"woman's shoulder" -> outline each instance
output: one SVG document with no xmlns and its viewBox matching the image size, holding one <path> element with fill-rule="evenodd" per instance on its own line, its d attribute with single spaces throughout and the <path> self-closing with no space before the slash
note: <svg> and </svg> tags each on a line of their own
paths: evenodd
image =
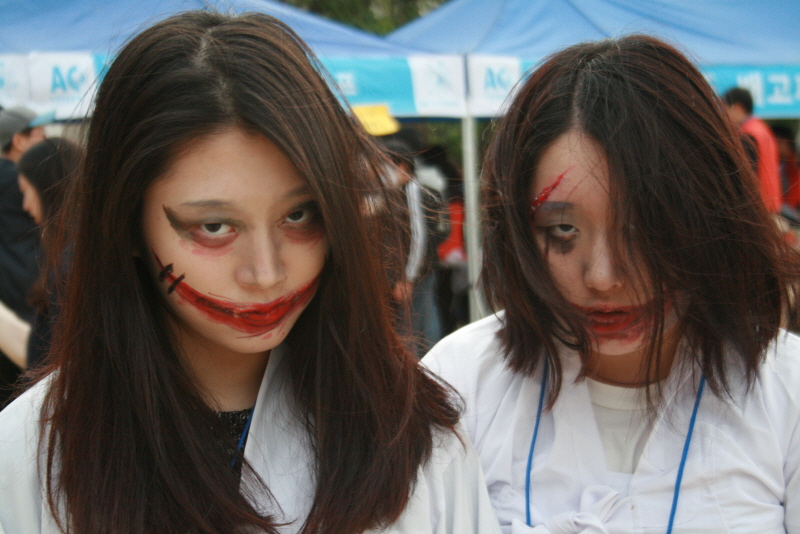
<svg viewBox="0 0 800 534">
<path fill-rule="evenodd" d="M 478 387 L 480 382 L 496 379 L 498 374 L 511 373 L 506 367 L 498 332 L 503 324 L 503 312 L 486 317 L 466 326 L 447 336 L 434 346 L 422 361 L 426 367 L 456 388 L 463 396 L 470 385 Z"/>
<path fill-rule="evenodd" d="M 42 404 L 50 383 L 51 378 L 47 377 L 35 384 L 5 407 L 0 413 L 0 428 L 4 429 L 0 437 L 0 462 L 5 456 L 4 452 L 10 448 L 16 449 L 20 440 L 26 440 L 32 437 L 38 438 L 39 430 L 40 412 Z"/>
<path fill-rule="evenodd" d="M 49 378 L 45 378 L 24 393 L 0 412 L 0 481 L 0 531 L 13 532 L 28 532 L 39 531 L 39 525 L 42 520 L 42 489 L 40 483 L 38 446 L 40 434 L 41 406 L 50 382 Z"/>
<path fill-rule="evenodd" d="M 759 445 L 750 447 L 753 452 L 760 454 L 771 447 L 782 453 L 772 455 L 771 460 L 792 456 L 800 470 L 800 386 L 800 337 L 782 330 L 777 338 L 769 345 L 756 379 L 749 387 L 743 376 L 735 375 L 731 383 L 731 399 L 721 399 L 716 403 L 718 419 L 716 423 L 717 430 L 728 434 L 732 443 L 741 448 L 747 434 Z"/>
</svg>

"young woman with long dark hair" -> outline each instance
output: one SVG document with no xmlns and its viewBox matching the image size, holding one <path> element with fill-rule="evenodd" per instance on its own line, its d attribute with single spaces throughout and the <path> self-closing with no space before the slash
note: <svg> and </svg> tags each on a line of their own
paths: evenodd
<svg viewBox="0 0 800 534">
<path fill-rule="evenodd" d="M 792 301 L 790 288 L 798 274 L 798 259 L 784 243 L 759 197 L 758 184 L 735 131 L 715 94 L 695 67 L 671 46 L 648 36 L 629 37 L 573 46 L 550 57 L 525 81 L 501 121 L 486 163 L 483 201 L 485 222 L 483 282 L 497 313 L 458 332 L 437 345 L 424 361 L 462 394 L 466 402 L 465 427 L 480 456 L 493 504 L 505 533 L 756 532 L 800 532 L 800 340 L 780 329 Z"/>
<path fill-rule="evenodd" d="M 0 413 L 0 530 L 8 533 L 281 532 L 323 533 L 398 532 L 492 532 L 496 527 L 474 452 L 455 430 L 458 413 L 448 391 L 423 371 L 392 330 L 388 286 L 381 261 L 382 232 L 391 217 L 370 217 L 376 206 L 386 211 L 377 153 L 318 73 L 312 54 L 288 27 L 268 16 L 252 14 L 233 17 L 194 11 L 165 20 L 135 37 L 119 54 L 100 85 L 88 135 L 85 163 L 69 194 L 67 212 L 74 251 L 53 346 L 50 373 Z"/>
</svg>

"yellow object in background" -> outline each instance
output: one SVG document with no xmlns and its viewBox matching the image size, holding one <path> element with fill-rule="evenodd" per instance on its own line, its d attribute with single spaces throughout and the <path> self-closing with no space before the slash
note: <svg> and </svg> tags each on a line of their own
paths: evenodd
<svg viewBox="0 0 800 534">
<path fill-rule="evenodd" d="M 368 134 L 375 136 L 383 136 L 393 134 L 400 130 L 400 124 L 389 112 L 388 105 L 382 104 L 380 105 L 369 105 L 353 106 L 353 112 Z"/>
</svg>

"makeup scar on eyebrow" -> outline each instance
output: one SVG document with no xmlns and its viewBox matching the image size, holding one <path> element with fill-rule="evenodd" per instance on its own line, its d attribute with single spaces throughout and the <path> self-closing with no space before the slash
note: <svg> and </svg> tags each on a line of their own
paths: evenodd
<svg viewBox="0 0 800 534">
<path fill-rule="evenodd" d="M 561 174 L 548 186 L 544 188 L 542 192 L 531 202 L 530 207 L 531 213 L 535 212 L 536 209 L 545 202 L 560 183 L 568 172 L 574 167 L 570 166 Z"/>
<path fill-rule="evenodd" d="M 165 266 L 159 274 L 158 277 L 159 282 L 163 282 L 168 274 L 172 272 L 173 270 L 173 264 L 167 264 L 169 265 Z"/>
<path fill-rule="evenodd" d="M 167 294 L 171 294 L 184 279 L 185 278 L 185 274 L 183 274 L 176 278 L 167 290 Z"/>
</svg>

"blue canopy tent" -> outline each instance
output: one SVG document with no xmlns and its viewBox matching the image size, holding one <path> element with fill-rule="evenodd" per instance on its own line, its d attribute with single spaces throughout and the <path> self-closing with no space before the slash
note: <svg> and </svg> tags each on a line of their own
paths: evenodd
<svg viewBox="0 0 800 534">
<path fill-rule="evenodd" d="M 386 104 L 395 116 L 459 116 L 464 113 L 464 88 L 463 61 L 460 57 L 425 53 L 406 46 L 390 43 L 379 37 L 271 0 L 37 0 L 0 0 L 0 102 L 3 106 L 26 105 L 38 111 L 55 110 L 59 119 L 78 118 L 88 114 L 97 79 L 120 47 L 136 33 L 171 14 L 190 9 L 214 9 L 224 12 L 256 11 L 269 14 L 285 22 L 299 34 L 319 57 L 350 104 Z"/>
<path fill-rule="evenodd" d="M 453 0 L 427 15 L 408 24 L 388 36 L 389 41 L 437 53 L 460 54 L 467 57 L 469 84 L 470 114 L 474 116 L 493 116 L 513 86 L 525 71 L 551 53 L 575 43 L 638 32 L 660 36 L 675 44 L 689 55 L 720 92 L 737 85 L 749 88 L 754 96 L 757 114 L 764 117 L 800 118 L 800 2 L 729 0 Z"/>
<path fill-rule="evenodd" d="M 745 0 L 451 0 L 427 15 L 408 24 L 388 36 L 389 41 L 402 45 L 411 45 L 435 53 L 455 53 L 465 56 L 468 80 L 467 112 L 463 124 L 464 164 L 467 245 L 469 250 L 469 279 L 474 288 L 480 268 L 477 154 L 474 117 L 490 117 L 500 114 L 508 96 L 527 70 L 550 54 L 573 44 L 631 33 L 645 33 L 660 36 L 674 43 L 692 58 L 719 92 L 735 86 L 747 87 L 753 93 L 757 114 L 766 117 L 800 117 L 800 1 L 764 0 L 757 2 Z M 487 311 L 478 293 L 472 290 L 470 312 L 474 321 Z"/>
</svg>

